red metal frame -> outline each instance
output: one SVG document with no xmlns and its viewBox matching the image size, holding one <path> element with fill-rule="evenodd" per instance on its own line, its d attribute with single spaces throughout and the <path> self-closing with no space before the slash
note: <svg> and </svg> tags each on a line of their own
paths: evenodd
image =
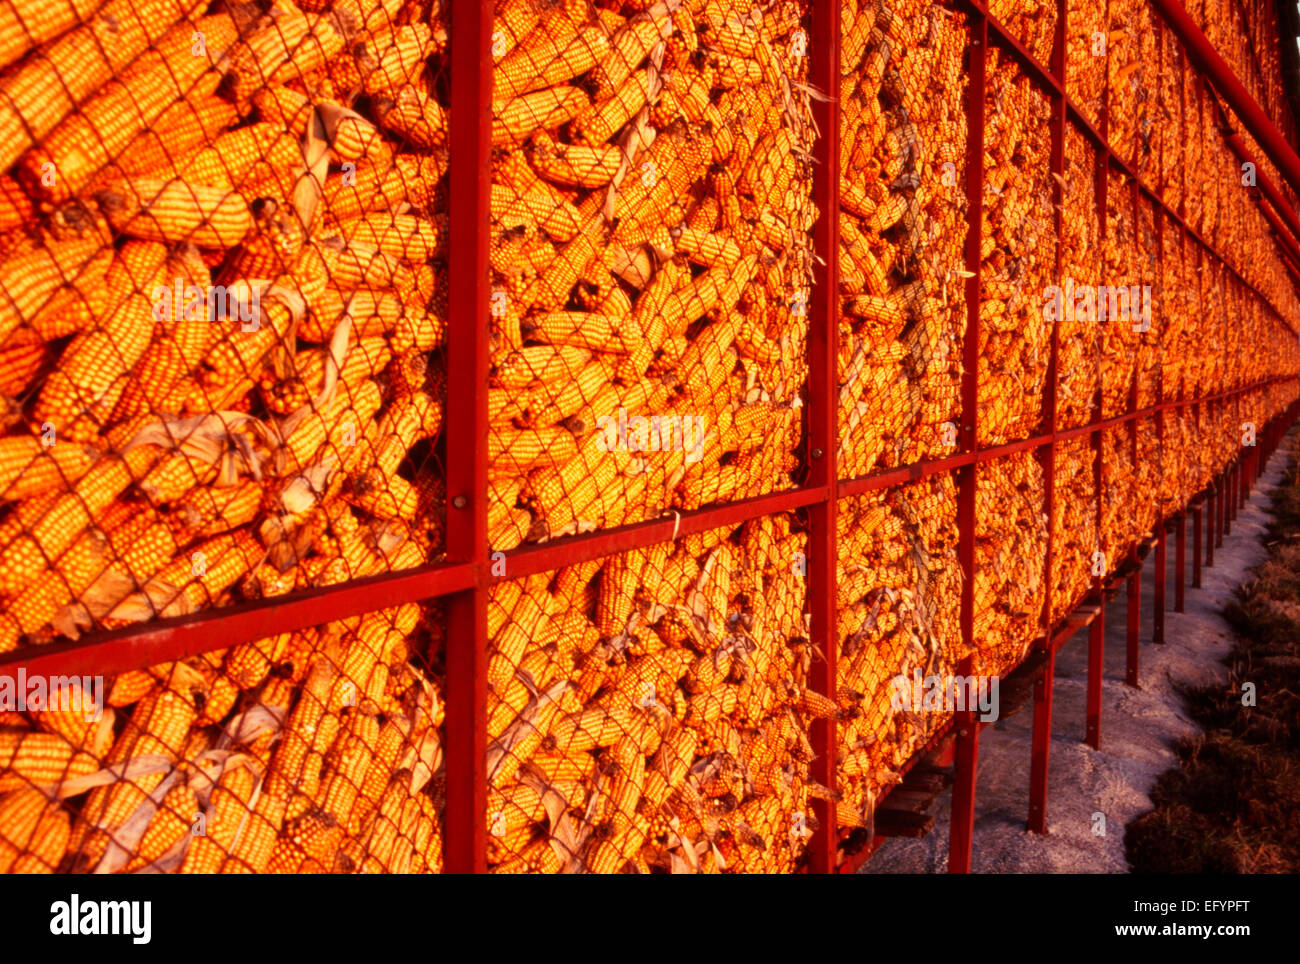
<svg viewBox="0 0 1300 964">
<path fill-rule="evenodd" d="M 1126 614 L 1127 618 L 1126 653 L 1126 684 L 1135 689 L 1140 689 L 1139 678 L 1141 599 L 1141 561 L 1136 546 L 1129 551 L 1129 564 L 1134 567 L 1126 581 Z"/>
<path fill-rule="evenodd" d="M 963 574 L 960 619 L 963 646 L 973 653 L 977 473 L 979 464 L 1029 450 L 1043 460 L 1048 518 L 1056 504 L 1055 457 L 1058 441 L 1087 436 L 1094 443 L 1098 525 L 1105 493 L 1104 431 L 1125 426 L 1134 445 L 1139 418 L 1154 417 L 1161 448 L 1167 410 L 1199 422 L 1202 410 L 1215 417 L 1250 393 L 1293 379 L 1284 375 L 1194 398 L 1170 398 L 1161 379 L 1155 403 L 1138 410 L 1134 394 L 1124 414 L 1101 418 L 1101 341 L 1097 341 L 1097 410 L 1089 424 L 1062 430 L 1057 423 L 1057 330 L 1052 331 L 1043 423 L 1034 437 L 981 449 L 978 443 L 979 361 L 985 102 L 988 45 L 997 44 L 1053 104 L 1051 171 L 1063 175 L 1067 122 L 1085 136 L 1096 153 L 1097 213 L 1104 238 L 1110 170 L 1131 180 L 1135 230 L 1140 199 L 1152 204 L 1161 257 L 1165 224 L 1195 244 L 1198 264 L 1214 259 L 1240 291 L 1264 304 L 1275 325 L 1289 328 L 1274 306 L 1149 186 L 1109 143 L 1106 104 L 1095 127 L 1067 97 L 1066 1 L 1059 0 L 1052 69 L 1039 63 L 980 0 L 958 0 L 970 17 L 971 45 L 968 87 L 966 298 L 959 446 L 949 457 L 837 479 L 839 159 L 840 111 L 836 97 L 812 101 L 819 137 L 814 147 L 813 193 L 820 215 L 813 232 L 816 263 L 808 342 L 807 431 L 809 477 L 803 485 L 778 493 L 507 552 L 504 576 L 493 572 L 487 540 L 486 463 L 489 281 L 487 249 L 491 155 L 492 5 L 462 2 L 451 9 L 450 138 L 457 147 L 451 158 L 449 228 L 449 396 L 457 401 L 446 426 L 448 561 L 407 571 L 154 623 L 0 657 L 0 674 L 77 672 L 110 675 L 412 601 L 444 596 L 447 603 L 446 866 L 449 871 L 482 872 L 486 867 L 486 601 L 491 584 L 773 513 L 803 510 L 809 525 L 808 596 L 813 646 L 826 658 L 814 662 L 812 687 L 833 694 L 837 658 L 835 517 L 839 499 L 951 472 L 958 479 L 958 558 Z M 1193 506 L 1193 586 L 1200 585 L 1202 516 L 1207 526 L 1205 565 L 1212 565 L 1214 546 L 1298 409 L 1296 404 L 1261 426 L 1257 445 L 1221 472 L 1209 487 L 1207 510 Z M 1222 62 L 1205 58 L 1201 35 L 1175 0 L 1152 0 L 1194 64 L 1209 63 L 1210 80 L 1292 186 L 1300 192 L 1300 161 Z M 1029 826 L 1045 831 L 1055 649 L 1080 625 L 1079 609 L 1051 626 L 1053 588 L 1049 578 L 1038 644 L 1049 652 L 1046 670 L 1036 685 Z M 979 722 L 969 713 L 949 725 L 957 729 L 950 871 L 970 870 Z M 816 0 L 812 3 L 810 81 L 818 90 L 839 91 L 839 0 Z M 1095 580 L 1091 595 L 1102 607 L 1091 621 L 1087 720 L 1088 742 L 1099 747 L 1101 678 L 1108 572 Z M 1260 173 L 1257 181 L 1284 260 L 1300 263 L 1300 222 L 1278 188 Z M 834 808 L 820 801 L 808 867 L 822 873 L 861 861 L 840 861 Z M 828 720 L 814 726 L 814 780 L 834 789 L 836 727 Z M 1185 515 L 1175 513 L 1177 528 L 1175 610 L 1184 607 Z M 1157 639 L 1163 635 L 1164 517 L 1157 522 Z M 1135 620 L 1140 576 L 1130 581 L 1130 682 L 1136 684 Z M 1059 183 L 1055 185 L 1058 275 L 1061 268 Z M 1050 527 L 1045 564 L 1050 576 L 1056 550 Z M 1227 135 L 1239 155 L 1246 149 L 1238 137 Z"/>
<path fill-rule="evenodd" d="M 1034 684 L 1028 825 L 1032 832 L 1045 833 L 1056 649 L 1053 645 L 1052 620 L 1055 586 L 1054 572 L 1055 568 L 1056 465 L 1058 424 L 1059 326 L 1053 325 L 1051 336 L 1046 397 L 1047 419 L 1051 440 L 1047 445 L 1044 470 L 1045 510 L 1049 523 L 1044 575 L 1045 595 L 1041 620 L 1044 633 L 1041 644 L 1046 651 L 1047 661 L 1042 674 Z M 1052 131 L 1050 167 L 1053 175 L 1051 187 L 1055 244 L 1055 277 L 1062 275 L 1064 248 L 1063 241 L 1065 150 L 1067 115 L 1067 100 L 1060 92 L 1051 95 Z M 1067 38 L 1068 2 L 1057 0 L 1051 70 L 1061 92 L 1067 90 Z"/>
<path fill-rule="evenodd" d="M 815 262 L 819 268 L 809 310 L 809 381 L 808 450 L 812 484 L 824 488 L 824 497 L 809 507 L 808 601 L 810 609 L 810 646 L 822 659 L 812 661 L 810 685 L 817 692 L 834 698 L 837 691 L 838 648 L 837 623 L 837 493 L 833 484 L 838 472 L 838 399 L 839 265 L 840 113 L 838 96 L 813 101 L 813 118 L 820 135 L 814 147 L 814 201 L 820 214 L 813 228 Z M 840 4 L 833 1 L 814 4 L 812 19 L 810 81 L 818 89 L 838 92 L 840 80 Z M 818 873 L 832 873 L 836 867 L 839 838 L 836 804 L 820 798 L 813 803 L 818 825 L 809 843 L 811 871 Z M 815 721 L 810 734 L 814 752 L 812 778 L 833 791 L 836 785 L 837 744 L 835 720 L 827 718 Z"/>
<path fill-rule="evenodd" d="M 450 161 L 449 315 L 455 325 L 449 348 L 448 397 L 463 406 L 448 423 L 446 440 L 448 505 L 446 526 L 448 558 L 472 565 L 476 578 L 471 587 L 450 597 L 447 604 L 445 749 L 447 783 L 444 860 L 448 872 L 469 873 L 486 871 L 487 829 L 486 713 L 487 595 L 482 578 L 489 555 L 487 540 L 487 462 L 485 442 L 489 429 L 486 386 L 490 359 L 488 340 L 490 280 L 487 224 L 490 212 L 492 101 L 492 4 L 453 3 L 450 34 L 456 54 L 451 61 L 450 142 L 458 147 Z"/>
<path fill-rule="evenodd" d="M 957 475 L 958 562 L 963 575 L 959 616 L 962 650 L 969 654 L 975 652 L 974 625 L 976 554 L 976 489 L 978 482 L 979 440 L 979 344 L 982 279 L 982 242 L 988 31 L 986 14 L 977 7 L 970 17 L 969 72 L 966 91 L 967 129 L 966 177 L 967 225 L 965 253 L 967 321 L 963 339 L 963 362 L 960 438 L 963 452 L 972 455 L 971 463 L 962 467 Z M 957 766 L 952 802 L 949 866 L 950 873 L 967 873 L 970 869 L 974 810 L 974 785 L 979 725 L 973 713 L 959 714 Z M 964 658 L 959 674 L 968 675 L 972 660 L 969 655 Z"/>
</svg>

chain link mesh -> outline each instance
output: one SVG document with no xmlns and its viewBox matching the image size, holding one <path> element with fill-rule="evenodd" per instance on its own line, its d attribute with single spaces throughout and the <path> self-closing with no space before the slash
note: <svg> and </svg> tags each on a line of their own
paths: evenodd
<svg viewBox="0 0 1300 964">
<path fill-rule="evenodd" d="M 448 341 L 449 0 L 66 0 L 13 0 L 17 28 L 0 42 L 0 653 L 443 560 Z M 849 478 L 957 452 L 966 313 L 967 33 L 963 8 L 943 2 L 844 0 L 840 91 L 811 90 L 810 3 L 727 0 L 495 0 L 490 224 L 489 543 L 493 552 L 790 489 L 804 477 L 815 97 L 840 98 L 839 478 Z M 833 801 L 840 832 L 866 828 L 900 769 L 945 726 L 950 712 L 895 703 L 899 678 L 1007 673 L 1040 633 L 1048 584 L 1057 620 L 1136 539 L 1207 484 L 1256 427 L 1296 398 L 1293 383 L 1166 414 L 1102 432 L 1103 492 L 1088 436 L 1058 442 L 1052 519 L 1039 458 L 1025 451 L 977 467 L 974 652 L 961 647 L 956 480 L 948 473 L 840 501 L 836 590 L 840 649 L 834 696 L 811 692 L 804 516 L 782 513 L 492 586 L 488 594 L 489 865 L 496 872 L 792 871 L 815 827 L 812 800 Z M 433 600 L 246 643 L 103 680 L 68 678 L 42 700 L 0 708 L 0 872 L 437 872 L 443 867 L 445 614 Z M 1293 291 L 1221 133 L 1217 106 L 1145 3 L 1069 4 L 1067 92 L 1113 144 L 1262 299 L 1108 168 L 1102 242 L 1094 144 L 1067 127 L 1061 209 L 1063 274 L 1081 285 L 1152 285 L 1150 330 L 1070 312 L 1058 320 L 1058 426 L 1071 428 L 1178 397 L 1199 398 L 1296 370 L 1300 347 L 1273 334 Z M 1052 328 L 1042 308 L 1055 279 L 1049 101 L 999 48 L 987 53 L 978 444 L 1017 442 L 1042 431 Z M 1262 100 L 1281 104 L 1274 60 L 1256 71 L 1231 3 L 1209 0 L 1193 9 Z M 1055 5 L 1005 1 L 989 8 L 1042 64 L 1052 60 Z M 837 793 L 812 780 L 811 725 L 837 720 Z M 1243 131 L 1263 174 L 1282 180 Z M 1043 572 L 1049 526 L 1056 572 Z"/>
</svg>

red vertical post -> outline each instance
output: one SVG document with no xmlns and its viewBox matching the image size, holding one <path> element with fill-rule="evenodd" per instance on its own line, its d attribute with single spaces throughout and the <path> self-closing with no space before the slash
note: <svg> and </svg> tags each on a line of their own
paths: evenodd
<svg viewBox="0 0 1300 964">
<path fill-rule="evenodd" d="M 1203 507 L 1198 507 L 1192 510 L 1193 516 L 1193 568 L 1191 584 L 1192 588 L 1201 588 L 1202 584 L 1201 570 L 1202 566 L 1202 540 L 1203 518 L 1204 512 Z"/>
<path fill-rule="evenodd" d="M 487 559 L 487 397 L 490 278 L 488 244 L 492 110 L 492 4 L 454 2 L 450 12 L 450 143 L 455 145 L 449 168 L 449 339 L 448 394 L 458 401 L 457 417 L 448 420 L 446 442 L 448 504 L 446 526 L 447 560 L 477 563 L 477 586 L 447 597 L 445 751 L 446 755 L 445 868 L 450 873 L 486 872 L 486 689 L 487 620 L 486 591 L 482 585 Z"/>
<path fill-rule="evenodd" d="M 1164 642 L 1167 567 L 1166 548 L 1166 523 L 1158 484 L 1155 494 L 1156 510 L 1156 538 L 1153 610 L 1153 643 L 1160 644 Z M 1160 286 L 1157 290 L 1164 291 L 1163 257 L 1164 249 L 1164 216 L 1159 207 L 1153 207 L 1153 225 L 1155 232 L 1157 256 L 1157 277 L 1153 283 Z M 1155 415 L 1156 440 L 1158 465 L 1166 462 L 1165 444 L 1166 438 L 1165 410 L 1160 406 Z M 1165 399 L 1164 365 L 1160 364 L 1157 369 L 1157 401 L 1162 407 Z"/>
<path fill-rule="evenodd" d="M 1215 505 L 1215 548 L 1222 547 L 1225 527 L 1225 507 L 1227 499 L 1227 493 L 1226 470 L 1221 470 L 1216 480 Z"/>
<path fill-rule="evenodd" d="M 1085 718 L 1086 742 L 1095 748 L 1100 747 L 1100 728 L 1106 600 L 1105 586 L 1111 565 L 1105 550 L 1107 545 L 1103 522 L 1103 508 L 1105 500 L 1105 438 L 1102 429 L 1095 429 L 1091 436 L 1096 449 L 1095 474 L 1097 552 L 1101 554 L 1100 572 L 1094 574 L 1094 594 L 1100 605 L 1100 611 L 1090 626 Z M 1109 167 L 1106 151 L 1098 150 L 1095 160 L 1095 192 L 1097 207 L 1099 244 L 1104 247 L 1108 225 Z M 1098 331 L 1095 343 L 1097 374 L 1096 403 L 1096 418 L 1099 422 L 1105 416 L 1103 384 L 1105 375 L 1102 337 Z M 1108 144 L 1108 87 L 1103 87 L 1098 127 L 1104 144 Z"/>
<path fill-rule="evenodd" d="M 1215 546 L 1218 493 L 1216 480 L 1212 479 L 1206 496 L 1205 543 L 1205 556 L 1204 565 L 1208 568 L 1213 567 L 1214 561 L 1214 550 Z"/>
<path fill-rule="evenodd" d="M 1129 552 L 1129 563 L 1133 568 L 1126 581 L 1126 615 L 1127 619 L 1126 650 L 1126 682 L 1130 687 L 1139 688 L 1140 627 L 1141 595 L 1141 563 L 1136 546 Z"/>
<path fill-rule="evenodd" d="M 1042 645 L 1046 650 L 1046 666 L 1034 685 L 1029 804 L 1027 827 L 1031 832 L 1045 833 L 1054 687 L 1055 651 L 1053 636 L 1053 606 L 1055 575 L 1056 464 L 1058 417 L 1059 323 L 1053 323 L 1046 394 L 1047 422 L 1051 440 L 1046 448 L 1045 485 L 1049 526 L 1045 572 L 1046 586 L 1042 623 L 1044 632 Z M 1050 168 L 1053 175 L 1051 189 L 1054 207 L 1055 261 L 1056 278 L 1060 277 L 1063 260 L 1063 178 L 1067 114 L 1065 97 L 1053 94 L 1051 101 L 1053 114 Z M 1067 0 L 1057 0 L 1051 71 L 1064 91 L 1067 59 L 1065 55 Z"/>
<path fill-rule="evenodd" d="M 1222 470 L 1221 477 L 1223 496 L 1223 510 L 1222 533 L 1225 537 L 1231 533 L 1231 518 L 1233 498 L 1232 483 L 1232 467 L 1231 462 L 1226 462 Z"/>
<path fill-rule="evenodd" d="M 1100 749 L 1100 729 L 1105 627 L 1106 616 L 1105 592 L 1099 592 L 1101 609 L 1089 628 L 1088 675 L 1086 694 L 1086 742 L 1095 749 Z M 1105 578 L 1097 579 L 1098 585 L 1104 587 Z"/>
<path fill-rule="evenodd" d="M 819 136 L 814 145 L 814 199 L 819 215 L 813 229 L 815 279 L 809 307 L 809 429 L 810 483 L 827 487 L 824 500 L 809 507 L 810 524 L 808 578 L 812 650 L 822 658 L 814 660 L 811 672 L 813 690 L 835 698 L 838 657 L 836 598 L 836 563 L 838 348 L 840 129 L 840 0 L 818 0 L 812 6 L 810 82 L 829 97 L 813 99 L 813 117 Z M 809 845 L 811 872 L 830 873 L 835 871 L 838 845 L 837 809 L 833 801 L 815 800 L 813 804 L 817 825 Z M 820 719 L 812 725 L 813 779 L 834 791 L 836 782 L 836 728 L 834 719 Z"/>
<path fill-rule="evenodd" d="M 1167 569 L 1167 538 L 1166 523 L 1163 518 L 1157 520 L 1155 555 L 1154 590 L 1153 607 L 1153 630 L 1152 641 L 1155 645 L 1164 643 Z"/>
<path fill-rule="evenodd" d="M 1176 521 L 1175 554 L 1175 563 L 1176 573 L 1174 611 L 1178 613 L 1185 612 L 1186 551 L 1186 512 L 1179 512 Z"/>
<path fill-rule="evenodd" d="M 967 230 L 965 251 L 967 320 L 963 340 L 963 363 L 961 445 L 964 452 L 978 451 L 978 387 L 984 173 L 985 102 L 988 28 L 985 15 L 977 10 L 970 13 L 971 44 L 967 90 L 968 137 L 966 158 Z M 952 873 L 968 873 L 971 861 L 976 771 L 978 750 L 978 724 L 971 713 L 965 725 L 958 721 L 948 870 Z M 960 627 L 963 650 L 972 655 L 977 648 L 974 636 L 974 606 L 977 468 L 973 462 L 958 471 L 958 561 L 963 573 L 960 610 Z M 968 654 L 962 661 L 961 675 L 968 675 L 974 660 Z"/>
<path fill-rule="evenodd" d="M 956 713 L 955 770 L 952 803 L 949 873 L 970 873 L 973 837 L 974 810 L 980 727 L 975 711 Z M 972 660 L 967 656 L 960 664 L 959 675 L 970 675 Z"/>
<path fill-rule="evenodd" d="M 1236 464 L 1231 462 L 1225 467 L 1224 474 L 1225 497 L 1224 504 L 1223 535 L 1228 536 L 1231 532 L 1231 524 L 1236 514 Z"/>
</svg>

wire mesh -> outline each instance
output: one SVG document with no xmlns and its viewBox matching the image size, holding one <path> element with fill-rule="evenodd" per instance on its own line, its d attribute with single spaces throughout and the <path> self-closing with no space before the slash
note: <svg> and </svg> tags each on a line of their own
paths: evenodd
<svg viewBox="0 0 1300 964">
<path fill-rule="evenodd" d="M 965 305 L 962 252 L 965 229 L 966 118 L 961 101 L 942 96 L 959 82 L 966 30 L 958 13 L 917 1 L 892 8 L 864 5 L 845 27 L 841 74 L 845 97 L 841 118 L 840 288 L 845 295 L 840 323 L 839 410 L 840 477 L 851 477 L 952 452 L 956 447 Z"/>
<path fill-rule="evenodd" d="M 947 723 L 953 710 L 950 702 L 932 697 L 950 681 L 963 655 L 959 625 L 961 573 L 956 551 L 957 495 L 954 477 L 945 473 L 917 483 L 844 500 L 840 505 L 837 586 L 839 661 L 837 669 L 838 703 L 841 709 L 837 771 L 841 828 L 871 827 L 876 803 L 898 779 L 897 771 Z"/>
<path fill-rule="evenodd" d="M 13 601 L 0 624 L 0 650 L 433 562 L 442 554 L 443 474 L 436 442 L 444 412 L 445 272 L 445 110 L 440 102 L 448 35 L 444 15 L 391 0 L 351 0 L 333 5 L 242 7 L 199 17 L 200 4 L 159 2 L 102 11 L 23 63 L 9 85 L 63 91 L 67 102 L 43 101 L 21 117 L 35 146 L 7 142 L 17 186 L 50 213 L 28 221 L 3 265 L 5 386 L 10 415 L 3 455 L 17 467 L 0 479 L 6 504 L 0 584 Z M 74 55 L 119 14 L 133 26 L 73 74 Z"/>
<path fill-rule="evenodd" d="M 988 12 L 1005 26 L 1013 37 L 1021 42 L 1031 55 L 1043 65 L 1049 64 L 1053 53 L 1057 12 L 1057 3 L 1052 0 L 993 0 L 988 5 Z"/>
<path fill-rule="evenodd" d="M 1106 6 L 1080 0 L 1067 0 L 1066 77 L 1066 88 L 1069 98 L 1088 122 L 1095 127 L 1099 125 L 1102 114 L 1103 96 L 1107 78 L 1107 61 L 1110 30 L 1106 15 Z"/>
<path fill-rule="evenodd" d="M 1129 49 L 1136 62 L 1128 77 L 1120 78 L 1119 83 L 1131 85 L 1134 100 L 1133 135 L 1130 154 L 1121 156 L 1131 162 L 1139 177 L 1150 186 L 1158 184 L 1159 167 L 1158 138 L 1161 125 L 1158 100 L 1159 66 L 1161 51 L 1161 31 L 1164 25 L 1149 4 L 1143 2 L 1137 4 L 1131 15 L 1134 37 Z"/>
<path fill-rule="evenodd" d="M 898 677 L 1010 672 L 1040 632 L 1048 583 L 1056 621 L 1162 517 L 1207 485 L 1258 426 L 1296 399 L 1295 382 L 1162 414 L 1100 432 L 1104 483 L 1098 532 L 1093 438 L 1059 439 L 1050 520 L 1039 453 L 1025 450 L 977 465 L 973 570 L 958 565 L 957 484 L 949 472 L 842 500 L 837 516 L 835 693 L 815 693 L 806 515 L 778 513 L 587 561 L 581 541 L 557 547 L 564 567 L 516 578 L 503 551 L 795 488 L 804 470 L 804 409 L 811 400 L 808 311 L 813 273 L 814 98 L 836 97 L 840 128 L 840 349 L 837 383 L 839 479 L 956 453 L 962 379 L 978 377 L 979 448 L 1043 433 L 1052 324 L 1058 325 L 1058 427 L 1076 427 L 1175 398 L 1203 398 L 1298 370 L 1293 290 L 1221 133 L 1217 106 L 1143 3 L 1069 6 L 1067 92 L 1210 245 L 1209 251 L 1135 189 L 1067 124 L 1061 210 L 1063 278 L 1054 277 L 1049 97 L 999 48 L 987 52 L 979 372 L 965 372 L 968 58 L 964 5 L 844 1 L 838 92 L 811 89 L 811 3 L 494 2 L 489 245 L 488 501 L 487 704 L 489 866 L 496 871 L 791 871 L 806 854 L 820 799 L 843 829 L 871 829 L 875 805 L 949 713 L 893 705 Z M 0 651 L 343 582 L 443 559 L 447 487 L 448 368 L 474 320 L 449 318 L 447 190 L 451 3 L 434 0 L 283 0 L 212 7 L 187 0 L 69 1 L 18 38 L 0 38 L 0 421 Z M 100 719 L 38 705 L 0 711 L 0 870 L 422 872 L 443 866 L 445 617 L 436 599 L 234 645 L 109 680 Z M 1042 64 L 1051 62 L 1055 4 L 995 4 L 990 9 Z M 1099 317 L 1098 285 L 1152 290 L 1149 318 Z M 816 783 L 810 734 L 833 720 L 835 789 Z M 1049 290 L 1092 286 L 1094 311 L 1048 313 Z M 974 652 L 962 649 L 961 579 L 974 582 Z M 1049 525 L 1057 562 L 1044 572 Z"/>
<path fill-rule="evenodd" d="M 1064 149 L 1065 161 L 1062 190 L 1062 284 L 1094 285 L 1102 277 L 1100 227 L 1097 215 L 1096 180 L 1097 155 L 1083 135 L 1067 125 Z M 1087 424 L 1096 418 L 1099 350 L 1097 325 L 1088 320 L 1086 312 L 1064 311 L 1055 322 L 1058 332 L 1057 428 L 1068 428 Z"/>
<path fill-rule="evenodd" d="M 117 872 L 427 872 L 441 868 L 441 724 L 444 712 L 440 667 L 443 639 L 440 606 L 411 604 L 342 622 L 255 641 L 107 679 L 55 676 L 47 693 L 6 722 L 0 744 L 7 764 L 0 780 L 0 809 L 12 808 L 0 827 L 0 861 L 9 850 L 20 855 L 17 871 L 37 860 L 44 871 L 112 873 Z"/>
<path fill-rule="evenodd" d="M 1097 532 L 1097 498 L 1094 472 L 1096 453 L 1089 437 L 1075 437 L 1057 442 L 1055 469 L 1055 498 L 1053 506 L 1052 533 L 1054 555 L 1051 593 L 1052 605 L 1050 624 L 1056 626 L 1083 597 L 1092 583 L 1099 543 Z"/>
<path fill-rule="evenodd" d="M 491 542 L 494 550 L 655 517 L 670 509 L 692 509 L 789 488 L 798 463 L 811 269 L 811 113 L 806 77 L 809 51 L 804 3 L 781 3 L 763 15 L 738 8 L 695 12 L 673 3 L 621 11 L 577 5 L 545 15 L 533 4 L 513 2 L 498 11 L 492 204 Z"/>
<path fill-rule="evenodd" d="M 619 872 L 631 866 L 643 872 L 790 871 L 813 827 L 808 795 L 828 792 L 811 781 L 808 722 L 816 714 L 839 713 L 833 701 L 807 689 L 811 659 L 805 612 L 807 538 L 792 515 L 776 515 L 494 585 L 490 595 L 487 740 L 489 868 L 496 873 Z"/>
<path fill-rule="evenodd" d="M 1050 180 L 1050 105 L 1016 66 L 1006 61 L 999 50 L 990 50 L 986 99 L 985 168 L 981 278 L 979 392 L 980 396 L 979 443 L 983 446 L 1032 437 L 1039 427 L 1050 352 L 1051 328 L 1048 290 L 1059 283 L 1054 278 L 1054 246 Z"/>
<path fill-rule="evenodd" d="M 1145 26 L 1139 11 L 1152 15 L 1150 5 L 1143 0 L 1108 0 L 1106 54 L 1104 61 L 1106 69 L 1106 108 L 1108 141 L 1118 156 L 1126 162 L 1132 159 L 1138 135 L 1139 113 L 1139 95 L 1144 67 L 1141 57 L 1141 28 Z"/>
<path fill-rule="evenodd" d="M 1186 171 L 1183 154 L 1185 140 L 1182 124 L 1183 110 L 1182 99 L 1183 89 L 1181 78 L 1188 70 L 1185 53 L 1171 30 L 1160 29 L 1161 49 L 1157 87 L 1158 116 L 1160 120 L 1158 141 L 1160 170 L 1159 183 L 1165 203 L 1175 212 L 1182 213 L 1184 194 L 1183 182 Z"/>
<path fill-rule="evenodd" d="M 1034 639 L 1039 635 L 1047 578 L 1045 567 L 1048 521 L 1045 511 L 1045 489 L 1041 463 L 1032 452 L 1021 452 L 977 466 L 973 642 L 972 673 L 982 676 L 1001 676 L 1020 663 Z"/>
</svg>

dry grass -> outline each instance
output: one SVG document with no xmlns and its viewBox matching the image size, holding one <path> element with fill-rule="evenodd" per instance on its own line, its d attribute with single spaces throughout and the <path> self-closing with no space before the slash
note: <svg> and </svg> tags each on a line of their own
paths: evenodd
<svg viewBox="0 0 1300 964">
<path fill-rule="evenodd" d="M 1151 795 L 1156 808 L 1128 825 L 1126 836 L 1127 855 L 1135 873 L 1292 873 L 1300 871 L 1300 468 L 1293 459 L 1272 504 L 1276 518 L 1269 530 L 1270 559 L 1256 569 L 1225 612 L 1239 637 L 1226 661 L 1230 669 L 1228 685 L 1193 689 L 1186 694 L 1193 716 L 1207 732 L 1178 742 L 1179 767 L 1163 773 Z M 1243 684 L 1254 683 L 1256 706 L 1242 706 Z"/>
</svg>

